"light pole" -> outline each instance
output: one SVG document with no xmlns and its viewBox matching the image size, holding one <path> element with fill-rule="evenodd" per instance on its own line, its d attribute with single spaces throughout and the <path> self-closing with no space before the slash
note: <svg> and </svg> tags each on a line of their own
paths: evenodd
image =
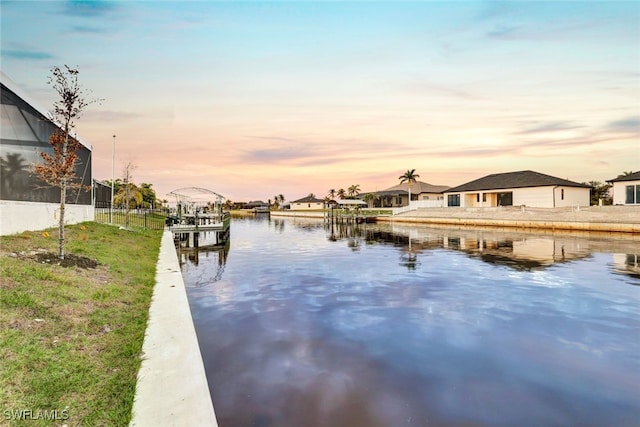
<svg viewBox="0 0 640 427">
<path fill-rule="evenodd" d="M 113 137 L 112 154 L 112 172 L 111 189 L 110 214 L 110 224 L 113 224 L 113 213 L 114 191 L 114 184 L 115 156 L 115 142 L 116 136 L 114 133 Z"/>
</svg>

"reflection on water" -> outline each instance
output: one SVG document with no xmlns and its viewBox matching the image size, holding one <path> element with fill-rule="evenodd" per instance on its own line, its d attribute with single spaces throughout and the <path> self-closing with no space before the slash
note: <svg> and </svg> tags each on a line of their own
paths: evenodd
<svg viewBox="0 0 640 427">
<path fill-rule="evenodd" d="M 184 257 L 182 268 L 218 420 L 221 426 L 308 426 L 491 425 L 636 425 L 640 415 L 640 285 L 638 274 L 638 240 L 486 230 L 462 230 L 386 224 L 339 228 L 327 226 L 320 220 L 266 218 L 261 220 L 233 219 L 230 249 Z"/>
</svg>

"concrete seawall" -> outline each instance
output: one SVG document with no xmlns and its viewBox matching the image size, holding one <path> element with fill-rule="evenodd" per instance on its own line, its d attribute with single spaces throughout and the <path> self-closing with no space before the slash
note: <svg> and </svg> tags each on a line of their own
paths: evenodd
<svg viewBox="0 0 640 427">
<path fill-rule="evenodd" d="M 323 219 L 326 213 L 322 212 L 313 212 L 295 211 L 286 210 L 282 211 L 271 211 L 270 215 L 273 217 L 288 217 L 309 218 L 318 218 Z"/>
<path fill-rule="evenodd" d="M 193 323 L 178 259 L 171 232 L 165 231 L 163 235 L 157 267 L 156 280 L 149 312 L 149 319 L 143 345 L 142 362 L 138 376 L 130 426 L 217 426 L 216 418 L 195 330 Z"/>
<path fill-rule="evenodd" d="M 489 208 L 423 208 L 392 216 L 378 216 L 374 219 L 378 222 L 396 222 L 435 225 L 470 226 L 510 228 L 523 228 L 543 230 L 555 230 L 626 233 L 636 234 L 640 233 L 640 207 L 609 206 L 607 207 L 591 207 L 578 210 L 563 208 L 521 208 L 517 207 Z M 323 218 L 324 214 L 320 212 L 288 211 L 273 211 L 270 215 L 280 217 Z"/>
<path fill-rule="evenodd" d="M 413 217 L 408 216 L 404 217 L 377 217 L 376 221 L 382 221 L 442 225 L 473 226 L 511 228 L 526 228 L 556 230 L 594 231 L 601 232 L 609 232 L 640 233 L 640 224 L 628 223 L 598 222 L 579 222 L 532 220 L 483 219 L 481 218 L 441 218 Z"/>
<path fill-rule="evenodd" d="M 378 217 L 379 221 L 408 222 L 437 225 L 476 226 L 510 228 L 521 228 L 576 231 L 625 233 L 640 233 L 640 207 L 617 206 L 570 208 L 533 208 L 522 207 L 482 208 L 429 208 L 419 209 L 390 217 Z"/>
</svg>

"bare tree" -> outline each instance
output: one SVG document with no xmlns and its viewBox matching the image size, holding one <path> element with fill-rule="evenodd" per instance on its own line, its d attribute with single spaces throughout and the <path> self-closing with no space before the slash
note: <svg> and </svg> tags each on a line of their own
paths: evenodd
<svg viewBox="0 0 640 427">
<path fill-rule="evenodd" d="M 132 202 L 136 206 L 142 202 L 142 194 L 135 184 L 131 181 L 133 177 L 132 173 L 137 167 L 131 160 L 123 167 L 123 186 L 121 190 L 124 194 L 125 216 L 125 227 L 129 228 L 129 218 Z"/>
<path fill-rule="evenodd" d="M 76 165 L 79 158 L 79 152 L 81 145 L 71 134 L 83 110 L 89 105 L 101 101 L 97 99 L 87 100 L 87 91 L 81 87 L 78 81 L 78 70 L 65 65 L 63 70 L 57 66 L 51 69 L 52 74 L 47 81 L 61 98 L 53 103 L 53 110 L 50 111 L 50 118 L 59 128 L 50 136 L 49 141 L 53 148 L 53 155 L 44 152 L 40 153 L 43 162 L 34 166 L 34 172 L 47 184 L 60 188 L 59 236 L 58 255 L 60 259 L 64 259 L 65 226 L 65 207 L 68 188 L 82 188 L 81 180 L 76 173 Z"/>
</svg>

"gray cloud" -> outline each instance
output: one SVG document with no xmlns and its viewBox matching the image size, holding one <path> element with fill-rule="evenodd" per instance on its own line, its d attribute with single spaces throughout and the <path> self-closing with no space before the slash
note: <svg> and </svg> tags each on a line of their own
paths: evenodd
<svg viewBox="0 0 640 427">
<path fill-rule="evenodd" d="M 476 18 L 476 20 L 481 22 L 484 21 L 489 20 L 511 14 L 511 12 L 513 9 L 513 5 L 508 2 L 502 1 L 486 1 L 481 5 L 481 9 Z"/>
<path fill-rule="evenodd" d="M 255 163 L 271 163 L 295 159 L 307 158 L 313 155 L 311 151 L 304 147 L 297 147 L 289 146 L 289 147 L 257 149 L 249 150 L 242 156 L 244 161 Z"/>
<path fill-rule="evenodd" d="M 390 152 L 396 154 L 400 150 L 415 150 L 411 147 L 387 141 L 379 142 L 374 142 L 357 139 L 340 139 L 324 140 L 320 142 L 309 140 L 277 136 L 251 136 L 249 138 L 272 142 L 267 146 L 247 150 L 241 157 L 242 161 L 250 163 L 272 163 L 285 162 L 303 167 L 349 162 L 357 162 L 366 159 L 383 158 L 388 156 Z"/>
<path fill-rule="evenodd" d="M 76 25 L 71 28 L 72 32 L 83 34 L 104 34 L 108 32 L 105 29 L 96 27 L 81 25 Z"/>
<path fill-rule="evenodd" d="M 46 52 L 29 50 L 23 49 L 14 49 L 10 50 L 2 50 L 1 56 L 15 59 L 28 60 L 46 60 L 55 58 L 55 56 L 51 54 Z"/>
<path fill-rule="evenodd" d="M 492 31 L 487 32 L 487 36 L 491 38 L 504 39 L 509 39 L 518 38 L 517 36 L 521 27 L 519 26 L 497 24 Z"/>
<path fill-rule="evenodd" d="M 507 148 L 503 147 L 470 149 L 458 150 L 455 149 L 451 150 L 429 151 L 428 156 L 438 156 L 455 158 L 459 158 L 463 157 L 468 158 L 482 158 L 498 156 L 509 154 L 514 154 L 520 151 L 519 146 L 511 146 Z"/>
<path fill-rule="evenodd" d="M 606 135 L 602 133 L 590 133 L 569 138 L 556 138 L 552 139 L 548 138 L 533 140 L 520 145 L 524 148 L 543 148 L 547 149 L 558 148 L 583 147 L 619 141 L 629 139 L 634 137 L 623 137 L 612 135 Z"/>
<path fill-rule="evenodd" d="M 63 13 L 67 15 L 85 17 L 99 17 L 112 12 L 118 8 L 118 6 L 115 2 L 100 0 L 70 0 L 65 3 Z"/>
<path fill-rule="evenodd" d="M 607 125 L 606 128 L 608 131 L 625 133 L 636 133 L 640 132 L 640 116 L 636 116 L 634 117 L 630 117 L 612 122 Z"/>
<path fill-rule="evenodd" d="M 138 113 L 125 112 L 121 111 L 101 110 L 95 111 L 91 110 L 83 114 L 84 119 L 111 121 L 124 121 L 128 120 L 137 119 L 144 116 Z"/>
<path fill-rule="evenodd" d="M 561 131 L 579 129 L 586 127 L 569 122 L 559 121 L 551 121 L 549 122 L 529 122 L 525 124 L 525 129 L 522 130 L 515 133 L 520 135 L 524 134 L 547 133 L 545 132 Z"/>
</svg>

